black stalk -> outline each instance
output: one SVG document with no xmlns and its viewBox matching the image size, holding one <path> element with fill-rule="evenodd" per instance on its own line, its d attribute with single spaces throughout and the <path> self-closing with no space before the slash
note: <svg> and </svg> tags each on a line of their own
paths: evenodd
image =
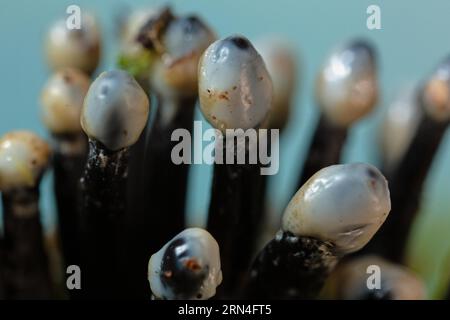
<svg viewBox="0 0 450 320">
<path fill-rule="evenodd" d="M 11 299 L 19 300 L 26 299 L 50 299 L 52 293 L 49 273 L 47 256 L 44 248 L 44 244 L 42 228 L 40 221 L 39 203 L 39 187 L 22 188 L 2 193 L 4 216 L 4 270 L 5 290 L 6 298 Z"/>
</svg>

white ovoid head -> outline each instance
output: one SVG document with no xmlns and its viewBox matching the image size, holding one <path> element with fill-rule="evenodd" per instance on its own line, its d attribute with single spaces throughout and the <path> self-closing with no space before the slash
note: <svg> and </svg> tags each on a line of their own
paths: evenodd
<svg viewBox="0 0 450 320">
<path fill-rule="evenodd" d="M 381 128 L 381 144 L 383 152 L 384 164 L 388 170 L 392 170 L 407 150 L 413 138 L 423 113 L 419 106 L 417 98 L 418 94 L 417 90 L 413 87 L 408 87 L 401 90 L 398 95 L 389 106 L 386 112 Z"/>
<path fill-rule="evenodd" d="M 337 271 L 335 276 L 340 293 L 337 299 L 360 300 L 422 300 L 426 298 L 426 290 L 423 281 L 405 267 L 391 263 L 380 257 L 373 255 L 359 257 L 343 264 Z M 375 289 L 368 289 L 367 285 L 368 271 L 373 272 L 379 272 L 380 280 L 380 287 Z"/>
<path fill-rule="evenodd" d="M 222 130 L 240 128 L 244 130 L 259 127 L 267 117 L 272 105 L 272 82 L 263 60 L 248 39 L 239 35 L 234 35 L 215 42 L 207 49 L 200 60 L 199 69 L 199 95 L 201 111 L 207 120 L 216 128 Z"/>
<path fill-rule="evenodd" d="M 273 86 L 273 106 L 269 118 L 269 127 L 276 128 L 280 129 L 284 128 L 289 118 L 292 101 L 297 82 L 297 66 L 296 55 L 290 43 L 278 37 L 270 36 L 258 40 L 255 44 L 256 49 L 261 55 L 265 63 L 272 80 Z"/>
<path fill-rule="evenodd" d="M 77 133 L 81 132 L 80 116 L 84 98 L 89 88 L 90 82 L 89 78 L 82 72 L 75 69 L 66 68 L 56 72 L 47 82 L 44 87 L 41 97 L 41 116 L 43 122 L 50 132 L 54 134 Z"/>
<path fill-rule="evenodd" d="M 66 18 L 59 20 L 52 25 L 48 33 L 46 41 L 46 53 L 48 62 L 51 68 L 55 70 L 62 68 L 73 68 L 81 70 L 90 75 L 96 68 L 100 60 L 101 42 L 99 28 L 94 16 L 87 13 L 81 15 L 80 29 L 69 29 L 66 24 Z"/>
<path fill-rule="evenodd" d="M 4 135 L 0 140 L 0 191 L 5 192 L 19 188 L 33 187 L 38 184 L 43 173 L 48 166 L 51 152 L 48 144 L 43 140 L 33 133 L 26 131 L 14 131 Z"/>
<path fill-rule="evenodd" d="M 326 61 L 319 74 L 316 83 L 316 98 L 319 106 L 326 119 L 336 126 L 347 127 L 356 121 L 367 115 L 374 107 L 377 101 L 378 96 L 377 73 L 374 49 L 367 43 L 363 41 L 354 41 L 330 54 L 331 56 Z"/>
<path fill-rule="evenodd" d="M 153 294 L 160 299 L 177 300 L 175 299 L 204 300 L 209 299 L 215 295 L 216 289 L 222 281 L 222 277 L 219 247 L 215 239 L 205 230 L 198 228 L 189 228 L 180 233 L 171 240 L 160 250 L 151 256 L 148 266 L 148 278 Z"/>
<path fill-rule="evenodd" d="M 91 85 L 85 98 L 82 110 L 81 119 L 81 124 L 84 131 L 90 138 L 100 142 L 110 150 L 114 151 L 131 146 L 137 141 L 145 126 L 148 118 L 149 108 L 149 101 L 145 92 L 134 79 L 125 71 L 115 70 L 101 73 Z"/>
<path fill-rule="evenodd" d="M 310 178 L 299 190 L 290 201 L 283 215 L 282 222 L 282 229 L 298 236 L 307 236 L 316 238 L 325 242 L 329 242 L 335 246 L 336 252 L 343 254 L 354 252 L 364 247 L 384 222 L 391 208 L 390 196 L 387 181 L 377 168 L 367 164 L 358 163 L 329 166 L 319 171 Z"/>
<path fill-rule="evenodd" d="M 446 122 L 450 120 L 450 57 L 448 57 L 443 61 L 441 62 L 426 83 L 423 89 L 422 98 L 425 112 L 436 121 L 441 122 Z"/>
<path fill-rule="evenodd" d="M 150 86 L 158 95 L 169 97 L 195 97 L 198 92 L 198 65 L 200 57 L 206 49 L 216 38 L 214 33 L 208 25 L 198 17 L 194 15 L 188 15 L 186 16 L 165 18 L 167 25 L 159 31 L 158 42 L 153 49 L 157 54 L 152 64 L 150 76 Z M 156 29 L 159 23 L 155 23 Z"/>
</svg>

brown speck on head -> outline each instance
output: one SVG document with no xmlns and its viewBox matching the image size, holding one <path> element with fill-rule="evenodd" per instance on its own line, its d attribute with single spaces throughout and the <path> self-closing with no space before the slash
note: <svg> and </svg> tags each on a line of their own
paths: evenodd
<svg viewBox="0 0 450 320">
<path fill-rule="evenodd" d="M 261 81 L 264 79 L 263 76 L 260 76 L 259 79 Z"/>
<path fill-rule="evenodd" d="M 236 90 L 237 88 L 237 86 L 233 86 L 233 90 Z"/>
<path fill-rule="evenodd" d="M 189 259 L 184 263 L 185 265 L 185 267 L 192 271 L 197 271 L 201 269 L 201 267 L 195 259 Z"/>
<path fill-rule="evenodd" d="M 71 83 L 72 79 L 71 75 L 67 72 L 66 71 L 63 75 L 63 78 L 64 82 L 69 83 Z"/>
<path fill-rule="evenodd" d="M 163 274 L 164 277 L 167 278 L 171 278 L 172 276 L 172 271 L 165 271 Z"/>
<path fill-rule="evenodd" d="M 218 97 L 221 99 L 223 99 L 229 101 L 229 96 L 228 98 L 226 91 L 225 93 L 221 93 Z"/>
</svg>

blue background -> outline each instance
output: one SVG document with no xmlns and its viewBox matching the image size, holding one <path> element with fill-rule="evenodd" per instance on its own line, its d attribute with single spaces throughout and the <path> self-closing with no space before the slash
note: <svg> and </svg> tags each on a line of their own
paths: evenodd
<svg viewBox="0 0 450 320">
<path fill-rule="evenodd" d="M 368 37 L 376 44 L 380 57 L 380 80 L 382 95 L 377 111 L 352 129 L 350 138 L 346 147 L 344 161 L 361 161 L 379 164 L 377 123 L 386 105 L 405 84 L 414 83 L 426 76 L 437 62 L 450 52 L 450 39 L 447 34 L 450 29 L 450 0 L 418 1 L 407 0 L 385 1 L 348 0 L 344 1 L 234 0 L 182 0 L 170 2 L 176 11 L 182 13 L 194 12 L 200 14 L 214 27 L 220 37 L 235 33 L 241 33 L 252 39 L 268 34 L 280 34 L 291 41 L 301 61 L 298 69 L 301 79 L 297 92 L 292 119 L 282 139 L 279 175 L 275 176 L 270 187 L 271 205 L 279 212 L 286 205 L 317 117 L 312 94 L 314 77 L 322 61 L 333 47 L 340 42 L 356 36 Z M 104 1 L 42 1 L 2 0 L 0 7 L 0 107 L 0 134 L 17 129 L 31 129 L 46 137 L 46 133 L 39 119 L 39 100 L 40 91 L 49 74 L 43 55 L 42 39 L 50 23 L 58 17 L 64 16 L 66 7 L 71 4 L 79 5 L 81 9 L 95 12 L 100 20 L 105 42 L 102 63 L 98 71 L 114 68 L 117 49 L 114 29 L 115 17 L 126 7 L 127 2 L 122 0 Z M 421 215 L 415 226 L 413 240 L 410 247 L 410 265 L 426 278 L 431 297 L 436 296 L 449 277 L 450 263 L 450 199 L 449 195 L 450 161 L 450 141 L 447 133 L 427 183 Z M 191 224 L 201 224 L 208 206 L 211 166 L 193 166 L 189 200 L 189 215 Z M 43 202 L 44 224 L 51 228 L 54 224 L 54 211 L 49 190 L 51 178 L 45 177 Z M 366 9 L 371 3 L 381 6 L 382 30 L 369 31 L 366 27 Z M 154 6 L 166 1 L 129 1 L 133 7 Z"/>
</svg>

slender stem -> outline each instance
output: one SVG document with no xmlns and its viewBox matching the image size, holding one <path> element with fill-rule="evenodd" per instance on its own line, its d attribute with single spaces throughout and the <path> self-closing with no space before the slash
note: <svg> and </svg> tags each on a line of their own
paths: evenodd
<svg viewBox="0 0 450 320">
<path fill-rule="evenodd" d="M 5 259 L 4 252 L 4 240 L 2 235 L 0 235 L 0 299 L 3 300 L 6 298 L 5 290 L 6 290 L 5 286 L 4 271 L 4 264 Z"/>
<path fill-rule="evenodd" d="M 215 164 L 214 166 L 214 172 L 211 193 L 211 197 L 208 216 L 207 229 L 219 244 L 221 257 L 221 262 L 223 277 L 223 281 L 216 296 L 219 297 L 223 294 L 230 294 L 233 289 L 234 283 L 237 275 L 233 275 L 233 257 L 237 254 L 233 251 L 240 249 L 235 247 L 235 242 L 237 235 L 241 230 L 240 222 L 242 221 L 242 214 L 245 180 L 246 173 L 244 175 L 245 165 L 233 164 Z M 224 155 L 226 151 L 224 146 Z"/>
<path fill-rule="evenodd" d="M 8 299 L 49 299 L 51 296 L 51 288 L 47 257 L 44 247 L 42 227 L 40 222 L 39 201 L 39 187 L 18 189 L 8 192 L 4 192 L 2 196 L 4 212 L 4 250 L 5 260 L 4 273 L 6 288 L 6 295 Z"/>
<path fill-rule="evenodd" d="M 83 253 L 82 282 L 82 289 L 86 297 L 100 299 L 120 296 L 123 278 L 119 276 L 120 272 L 118 266 L 120 242 L 122 237 L 124 215 L 126 203 L 126 188 L 128 153 L 127 148 L 114 152 L 110 151 L 98 142 L 89 140 L 89 153 L 86 166 L 81 180 L 82 236 Z"/>
<path fill-rule="evenodd" d="M 66 269 L 70 265 L 80 265 L 81 261 L 81 254 L 79 246 L 80 238 L 80 214 L 78 210 L 79 197 L 79 182 L 85 163 L 87 154 L 87 141 L 85 135 L 55 136 L 57 146 L 53 154 L 54 186 L 59 226 L 59 236 L 61 240 L 62 252 Z"/>
<path fill-rule="evenodd" d="M 250 264 L 255 246 L 257 233 L 259 229 L 259 224 L 262 218 L 262 209 L 264 176 L 260 174 L 261 164 L 236 164 L 236 157 L 237 148 L 235 144 L 234 164 L 221 164 L 216 162 L 214 169 L 207 228 L 219 244 L 221 251 L 221 262 L 224 281 L 219 288 L 218 297 L 233 295 L 235 290 L 247 271 Z M 227 143 L 223 144 L 223 155 L 227 154 Z M 246 160 L 248 157 L 248 149 L 246 149 Z"/>
<path fill-rule="evenodd" d="M 322 114 L 314 134 L 307 156 L 296 190 L 297 190 L 314 174 L 321 169 L 327 166 L 337 164 L 340 162 L 341 152 L 347 136 L 347 129 L 343 128 L 337 127 L 328 122 Z"/>
<path fill-rule="evenodd" d="M 403 262 L 406 244 L 408 239 L 413 221 L 417 214 L 419 207 L 424 183 L 440 143 L 447 127 L 448 123 L 439 123 L 425 115 L 422 120 L 408 149 L 403 158 L 389 178 L 390 190 L 393 214 L 389 216 L 379 231 L 365 249 L 361 251 L 368 252 L 376 252 L 393 261 L 399 263 Z"/>
<path fill-rule="evenodd" d="M 288 232 L 284 232 L 280 231 L 275 239 L 268 243 L 258 256 L 255 261 L 249 273 L 249 278 L 245 288 L 245 297 L 255 299 L 312 299 L 317 297 L 326 279 L 338 261 L 338 257 L 333 252 L 332 248 L 329 244 L 313 238 L 303 237 L 298 237 Z"/>
<path fill-rule="evenodd" d="M 176 165 L 172 162 L 171 155 L 172 149 L 179 142 L 171 141 L 171 135 L 175 129 L 185 129 L 192 133 L 194 108 L 197 98 L 190 98 L 175 100 L 158 97 L 158 106 L 153 125 L 148 128 L 143 166 L 141 173 L 141 185 L 135 196 L 137 204 L 135 203 L 136 210 L 127 223 L 130 234 L 128 241 L 132 242 L 127 253 L 127 267 L 131 271 L 127 273 L 127 290 L 134 296 L 140 298 L 148 298 L 150 290 L 146 280 L 147 274 L 147 264 L 151 255 L 177 234 L 185 228 L 185 219 L 184 215 L 186 198 L 189 164 Z"/>
</svg>

